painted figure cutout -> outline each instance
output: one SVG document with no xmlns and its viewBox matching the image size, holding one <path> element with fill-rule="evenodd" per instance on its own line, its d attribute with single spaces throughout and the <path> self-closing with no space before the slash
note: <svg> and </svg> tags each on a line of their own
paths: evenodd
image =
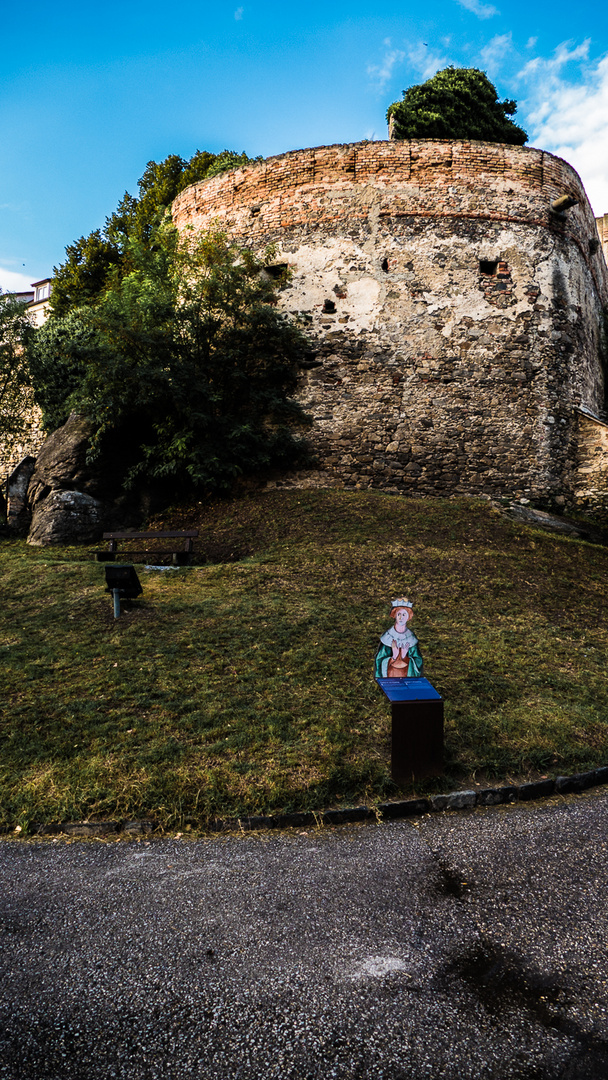
<svg viewBox="0 0 608 1080">
<path fill-rule="evenodd" d="M 382 635 L 375 662 L 375 678 L 419 677 L 423 675 L 423 662 L 417 638 L 407 626 L 413 615 L 413 605 L 408 599 L 402 597 L 392 600 L 390 616 L 394 619 L 394 626 L 390 628 Z"/>
</svg>

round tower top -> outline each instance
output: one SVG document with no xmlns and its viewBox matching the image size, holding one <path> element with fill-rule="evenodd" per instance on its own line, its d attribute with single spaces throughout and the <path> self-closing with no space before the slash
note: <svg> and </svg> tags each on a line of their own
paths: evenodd
<svg viewBox="0 0 608 1080">
<path fill-rule="evenodd" d="M 575 242 L 592 268 L 600 291 L 608 297 L 605 265 L 598 243 L 597 226 L 579 175 L 566 161 L 543 150 L 506 144 L 455 140 L 398 140 L 341 144 L 296 150 L 236 169 L 187 187 L 172 203 L 173 220 L 178 230 L 203 229 L 216 225 L 226 230 L 235 240 L 253 246 L 284 240 L 304 230 L 320 242 L 324 237 L 377 228 L 382 222 L 390 230 L 391 222 L 426 219 L 466 219 L 521 224 L 554 231 Z M 570 196 L 571 208 L 561 213 L 551 205 L 564 196 Z"/>
</svg>

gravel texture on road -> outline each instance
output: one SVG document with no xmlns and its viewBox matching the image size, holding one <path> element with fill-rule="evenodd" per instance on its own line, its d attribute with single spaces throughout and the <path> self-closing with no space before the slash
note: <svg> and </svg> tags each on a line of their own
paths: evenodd
<svg viewBox="0 0 608 1080">
<path fill-rule="evenodd" d="M 534 805 L 512 805 L 391 823 L 201 839 L 5 842 L 0 843 L 0 1077 L 4 1080 L 271 1080 L 507 1080 L 604 1080 L 608 1076 L 607 911 L 608 794 L 602 792 Z"/>
</svg>

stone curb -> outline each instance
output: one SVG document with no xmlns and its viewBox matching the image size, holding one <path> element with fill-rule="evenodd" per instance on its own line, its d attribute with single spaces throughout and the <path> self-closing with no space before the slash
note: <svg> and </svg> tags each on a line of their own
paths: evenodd
<svg viewBox="0 0 608 1080">
<path fill-rule="evenodd" d="M 97 837 L 121 833 L 136 835 L 152 833 L 155 827 L 154 821 L 148 819 L 136 821 L 118 821 L 68 822 L 44 824 L 34 827 L 33 834 L 41 836 L 57 835 L 61 834 L 78 837 L 97 836 Z"/>
<path fill-rule="evenodd" d="M 336 825 L 372 820 L 380 821 L 398 819 L 430 813 L 486 807 L 540 799 L 556 794 L 580 793 L 592 787 L 608 784 L 608 765 L 587 772 L 521 784 L 474 790 L 460 791 L 420 798 L 382 803 L 375 808 L 362 805 L 349 808 L 295 813 L 270 816 L 251 816 L 243 818 L 218 819 L 207 827 L 209 832 L 248 831 Z M 39 836 L 60 835 L 79 837 L 101 837 L 114 834 L 141 835 L 151 834 L 157 826 L 152 819 L 135 821 L 69 822 L 41 825 L 34 828 L 34 834 Z"/>
</svg>

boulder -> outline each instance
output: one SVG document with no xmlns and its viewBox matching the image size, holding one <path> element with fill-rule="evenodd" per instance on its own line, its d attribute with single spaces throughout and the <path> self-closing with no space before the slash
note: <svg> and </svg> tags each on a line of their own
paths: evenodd
<svg viewBox="0 0 608 1080">
<path fill-rule="evenodd" d="M 42 445 L 27 487 L 26 512 L 32 523 L 27 542 L 38 545 L 89 542 L 99 539 L 103 531 L 120 528 L 137 528 L 143 518 L 167 505 L 175 495 L 169 485 L 148 486 L 143 484 L 127 492 L 123 488 L 124 475 L 128 462 L 124 441 L 116 432 L 102 453 L 93 463 L 86 463 L 93 427 L 87 418 L 73 412 L 64 425 L 51 434 Z"/>
<path fill-rule="evenodd" d="M 98 538 L 103 528 L 105 508 L 100 501 L 83 492 L 71 490 L 55 490 L 39 500 L 33 507 L 32 521 L 27 541 L 31 545 L 43 546 L 54 544 L 66 545 L 82 542 L 91 542 Z"/>
<path fill-rule="evenodd" d="M 32 517 L 27 543 L 43 546 L 49 544 L 68 544 L 93 541 L 99 537 L 106 523 L 106 504 L 99 498 L 100 484 L 98 471 L 87 464 L 86 456 L 93 427 L 85 417 L 73 412 L 65 424 L 50 435 L 42 445 L 27 487 L 27 513 Z"/>
<path fill-rule="evenodd" d="M 40 500 L 46 498 L 52 490 L 80 491 L 93 496 L 97 496 L 99 482 L 94 470 L 86 463 L 86 456 L 92 431 L 91 423 L 83 416 L 73 412 L 64 425 L 52 433 L 44 442 L 37 457 L 34 471 L 29 482 L 27 496 L 29 506 L 33 509 Z"/>
<path fill-rule="evenodd" d="M 7 499 L 6 503 L 7 523 L 9 529 L 19 532 L 26 532 L 31 516 L 27 499 L 28 486 L 35 467 L 35 459 L 28 455 L 17 465 L 8 478 L 7 485 Z"/>
</svg>

